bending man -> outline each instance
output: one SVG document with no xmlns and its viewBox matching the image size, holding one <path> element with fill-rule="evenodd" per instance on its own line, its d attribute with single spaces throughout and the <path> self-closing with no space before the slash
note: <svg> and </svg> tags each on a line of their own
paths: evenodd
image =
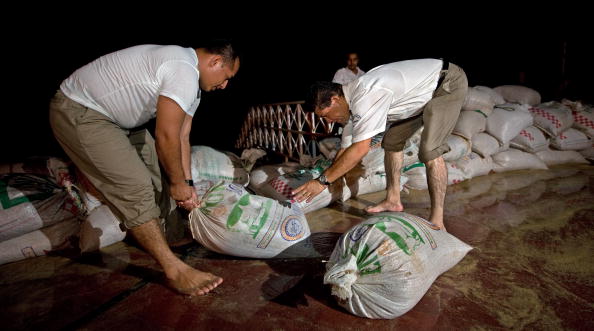
<svg viewBox="0 0 594 331">
<path fill-rule="evenodd" d="M 223 89 L 239 69 L 239 59 L 231 44 L 221 40 L 217 40 L 197 49 L 175 46 L 139 45 L 105 55 L 80 68 L 62 82 L 50 105 L 50 122 L 56 139 L 73 162 L 103 196 L 112 211 L 135 238 L 162 267 L 171 287 L 184 294 L 203 295 L 221 284 L 223 278 L 193 268 L 176 257 L 169 247 L 158 222 L 169 210 L 159 206 L 170 197 L 177 202 L 177 206 L 190 210 L 197 205 L 197 198 L 191 182 L 190 133 L 192 118 L 200 101 L 200 91 Z M 133 130 L 156 117 L 155 140 L 144 130 Z M 166 176 L 162 182 L 158 163 L 164 168 Z"/>
<path fill-rule="evenodd" d="M 381 145 L 385 150 L 385 166 L 387 178 L 387 198 L 377 205 L 366 208 L 367 212 L 374 213 L 385 211 L 402 211 L 403 207 L 400 197 L 400 172 L 403 161 L 403 151 L 406 140 L 420 127 L 424 125 L 419 148 L 419 160 L 426 164 L 428 185 L 431 202 L 431 211 L 429 219 L 437 228 L 445 228 L 443 221 L 444 205 L 447 182 L 447 171 L 442 155 L 448 151 L 447 138 L 454 128 L 468 89 L 467 77 L 460 67 L 446 61 L 435 59 L 419 59 L 392 63 L 376 67 L 357 79 L 345 85 L 323 82 L 318 82 L 311 87 L 308 101 L 317 115 L 331 122 L 337 122 L 345 126 L 342 137 L 342 146 L 333 164 L 318 179 L 310 181 L 294 190 L 296 201 L 311 200 L 331 183 L 344 175 L 356 165 L 369 151 L 371 138 L 377 134 L 386 131 Z"/>
</svg>

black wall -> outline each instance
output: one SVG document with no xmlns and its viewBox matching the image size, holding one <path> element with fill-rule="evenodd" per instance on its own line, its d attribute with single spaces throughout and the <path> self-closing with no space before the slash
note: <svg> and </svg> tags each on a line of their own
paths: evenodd
<svg viewBox="0 0 594 331">
<path fill-rule="evenodd" d="M 439 25 L 431 31 L 420 31 L 410 25 L 383 25 L 379 28 L 367 21 L 347 27 L 334 27 L 322 24 L 317 25 L 303 17 L 281 22 L 272 17 L 232 22 L 224 29 L 202 29 L 198 20 L 180 25 L 137 24 L 120 19 L 106 24 L 105 18 L 87 19 L 80 17 L 73 21 L 69 16 L 21 23 L 6 28 L 7 34 L 3 56 L 6 69 L 3 108 L 0 112 L 1 134 L 0 161 L 12 161 L 35 155 L 64 155 L 52 136 L 47 119 L 48 103 L 61 81 L 79 67 L 106 53 L 137 44 L 176 44 L 191 47 L 210 35 L 232 37 L 238 42 L 244 55 L 239 73 L 226 90 L 203 94 L 203 99 L 194 120 L 191 143 L 232 150 L 248 106 L 252 104 L 301 100 L 309 84 L 316 80 L 331 80 L 335 71 L 344 65 L 343 53 L 354 49 L 360 53 L 360 67 L 366 71 L 378 65 L 394 61 L 426 57 L 445 58 L 461 66 L 467 73 L 470 85 L 495 86 L 505 84 L 521 84 L 538 90 L 546 101 L 565 97 L 593 102 L 590 37 L 581 30 L 554 29 L 531 25 L 488 28 L 463 22 L 454 28 Z M 565 88 L 561 87 L 564 80 L 570 82 Z"/>
</svg>

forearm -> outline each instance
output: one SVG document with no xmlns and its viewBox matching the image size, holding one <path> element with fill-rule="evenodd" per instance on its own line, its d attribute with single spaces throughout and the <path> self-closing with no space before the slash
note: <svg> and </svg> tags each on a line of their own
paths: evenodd
<svg viewBox="0 0 594 331">
<path fill-rule="evenodd" d="M 334 182 L 339 178 L 343 176 L 349 171 L 354 168 L 369 151 L 369 145 L 370 139 L 353 144 L 349 147 L 345 149 L 341 149 L 338 154 L 332 166 L 327 169 L 324 173 L 329 182 Z"/>
<path fill-rule="evenodd" d="M 188 137 L 182 137 L 181 142 L 181 160 L 183 172 L 185 179 L 190 179 L 192 178 L 191 169 L 191 148 L 190 144 L 189 139 Z"/>
<path fill-rule="evenodd" d="M 182 156 L 182 146 L 179 137 L 173 137 L 163 133 L 156 133 L 156 147 L 158 156 L 171 184 L 183 183 L 186 178 L 184 166 L 182 164 L 183 159 Z"/>
</svg>

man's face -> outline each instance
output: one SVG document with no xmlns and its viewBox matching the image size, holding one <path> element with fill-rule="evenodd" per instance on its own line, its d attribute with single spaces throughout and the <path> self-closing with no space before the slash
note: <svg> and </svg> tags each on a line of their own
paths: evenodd
<svg viewBox="0 0 594 331">
<path fill-rule="evenodd" d="M 347 66 L 350 70 L 354 70 L 357 68 L 359 60 L 358 55 L 355 53 L 350 53 L 347 62 Z"/>
<path fill-rule="evenodd" d="M 314 112 L 317 115 L 325 119 L 330 122 L 336 122 L 345 125 L 348 121 L 350 117 L 349 107 L 344 98 L 334 96 L 331 100 L 331 105 L 325 108 L 316 108 Z"/>
<path fill-rule="evenodd" d="M 240 63 L 239 58 L 236 58 L 232 66 L 229 64 L 223 62 L 221 57 L 221 59 L 205 70 L 200 72 L 200 78 L 199 82 L 201 90 L 206 91 L 211 91 L 219 89 L 223 89 L 227 86 L 229 79 L 233 78 L 239 69 Z"/>
</svg>

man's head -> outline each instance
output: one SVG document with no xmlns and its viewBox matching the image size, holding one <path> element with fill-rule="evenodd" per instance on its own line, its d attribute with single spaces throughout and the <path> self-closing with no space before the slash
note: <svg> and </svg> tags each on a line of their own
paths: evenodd
<svg viewBox="0 0 594 331">
<path fill-rule="evenodd" d="M 357 53 L 356 52 L 352 52 L 347 54 L 347 68 L 352 71 L 353 71 L 358 68 L 357 67 L 359 62 L 359 58 Z"/>
<path fill-rule="evenodd" d="M 349 106 L 346 101 L 341 84 L 329 82 L 315 82 L 310 88 L 306 101 L 306 109 L 310 111 L 314 111 L 316 115 L 320 116 L 330 122 L 337 122 L 344 125 L 348 122 L 350 115 Z"/>
<path fill-rule="evenodd" d="M 240 66 L 240 61 L 239 56 L 233 47 L 230 41 L 216 39 L 209 42 L 202 47 L 196 49 L 199 61 L 198 65 L 200 74 L 199 83 L 201 89 L 205 91 L 212 91 L 218 89 L 223 89 L 227 86 L 228 80 L 235 76 Z"/>
</svg>

